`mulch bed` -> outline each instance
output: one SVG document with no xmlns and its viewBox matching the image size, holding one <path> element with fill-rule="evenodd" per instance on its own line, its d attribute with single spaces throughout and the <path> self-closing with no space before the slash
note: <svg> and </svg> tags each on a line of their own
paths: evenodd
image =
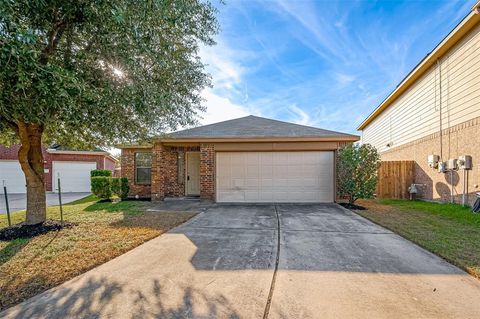
<svg viewBox="0 0 480 319">
<path fill-rule="evenodd" d="M 42 223 L 33 225 L 29 225 L 24 223 L 17 224 L 12 226 L 0 229 L 0 240 L 4 240 L 6 241 L 15 239 L 20 238 L 28 238 L 47 233 L 51 231 L 57 231 L 63 228 L 72 228 L 75 224 L 68 222 L 63 221 L 63 226 L 60 221 L 52 220 L 48 220 Z"/>
<path fill-rule="evenodd" d="M 340 203 L 338 204 L 348 209 L 355 210 L 367 210 L 367 208 L 365 207 L 354 204 L 346 203 Z"/>
</svg>

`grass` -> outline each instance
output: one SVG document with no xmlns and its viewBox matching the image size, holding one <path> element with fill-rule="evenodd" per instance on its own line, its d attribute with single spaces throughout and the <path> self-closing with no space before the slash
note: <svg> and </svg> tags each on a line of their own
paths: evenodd
<svg viewBox="0 0 480 319">
<path fill-rule="evenodd" d="M 372 201 L 360 200 L 356 203 L 368 209 L 355 211 L 360 215 L 395 232 L 425 248 L 480 279 L 480 215 L 473 214 L 470 208 L 455 204 L 444 204 L 420 201 L 392 200 L 380 200 Z"/>
<path fill-rule="evenodd" d="M 189 213 L 163 213 L 146 211 L 152 204 L 146 201 L 125 201 L 117 203 L 102 202 L 92 195 L 74 202 L 64 205 L 64 220 L 77 224 L 73 228 L 52 232 L 32 238 L 22 238 L 9 241 L 0 241 L 0 309 L 7 308 L 39 293 L 64 282 L 88 270 L 120 255 L 186 221 L 195 214 Z M 48 219 L 60 219 L 59 207 L 49 207 L 47 214 Z M 25 211 L 12 213 L 12 223 L 19 223 L 25 221 Z M 0 228 L 8 226 L 6 215 L 0 215 Z"/>
</svg>

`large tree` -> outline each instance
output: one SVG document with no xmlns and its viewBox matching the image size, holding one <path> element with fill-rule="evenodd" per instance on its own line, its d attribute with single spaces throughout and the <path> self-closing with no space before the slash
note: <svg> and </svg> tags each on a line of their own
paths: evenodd
<svg viewBox="0 0 480 319">
<path fill-rule="evenodd" d="M 0 143 L 21 143 L 18 158 L 25 175 L 27 188 L 27 224 L 44 222 L 46 215 L 42 144 L 55 143 L 76 147 L 103 146 L 135 140 L 141 140 L 170 129 L 195 123 L 197 111 L 202 110 L 200 91 L 211 82 L 199 57 L 199 45 L 214 45 L 213 36 L 218 30 L 215 7 L 209 1 L 195 0 L 0 0 Z"/>
</svg>

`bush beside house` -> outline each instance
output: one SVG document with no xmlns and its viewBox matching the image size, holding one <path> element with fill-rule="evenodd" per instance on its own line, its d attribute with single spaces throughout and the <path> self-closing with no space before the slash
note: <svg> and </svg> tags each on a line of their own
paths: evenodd
<svg viewBox="0 0 480 319">
<path fill-rule="evenodd" d="M 122 199 L 126 199 L 128 195 L 129 190 L 128 179 L 124 177 L 111 177 L 111 171 L 107 170 L 93 170 L 91 173 L 91 190 L 93 194 L 102 199 L 111 199 L 112 196 L 117 196 Z"/>
<path fill-rule="evenodd" d="M 337 188 L 338 196 L 342 198 L 348 198 L 350 205 L 360 198 L 367 199 L 373 197 L 378 179 L 378 168 L 380 164 L 380 157 L 375 147 L 368 144 L 357 145 L 352 144 L 346 146 L 339 150 L 337 161 Z"/>
</svg>

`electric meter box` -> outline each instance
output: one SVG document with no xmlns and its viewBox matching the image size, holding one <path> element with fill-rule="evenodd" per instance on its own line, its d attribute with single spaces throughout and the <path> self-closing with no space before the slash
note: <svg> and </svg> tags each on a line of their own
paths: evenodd
<svg viewBox="0 0 480 319">
<path fill-rule="evenodd" d="M 445 173 L 447 170 L 446 166 L 446 162 L 439 162 L 438 165 L 438 172 L 441 173 Z"/>
<path fill-rule="evenodd" d="M 428 165 L 428 166 L 432 168 L 436 168 L 438 167 L 438 163 L 440 159 L 438 155 L 435 155 L 431 154 L 433 155 L 428 155 L 427 159 Z"/>
<path fill-rule="evenodd" d="M 457 163 L 457 159 L 449 159 L 447 162 L 447 169 L 450 170 L 454 170 L 458 169 Z"/>
<path fill-rule="evenodd" d="M 470 170 L 473 168 L 472 157 L 473 156 L 467 155 L 462 155 L 464 156 L 459 156 L 458 160 L 459 168 L 462 169 L 466 170 Z"/>
</svg>

